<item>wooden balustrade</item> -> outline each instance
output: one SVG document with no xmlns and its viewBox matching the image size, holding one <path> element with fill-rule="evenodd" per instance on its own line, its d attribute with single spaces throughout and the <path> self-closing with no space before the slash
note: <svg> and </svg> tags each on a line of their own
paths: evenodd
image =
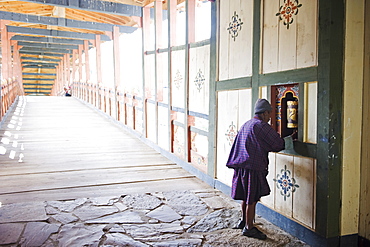
<svg viewBox="0 0 370 247">
<path fill-rule="evenodd" d="M 23 90 L 20 87 L 19 83 L 15 80 L 10 79 L 8 80 L 2 80 L 1 83 L 1 103 L 0 120 L 2 120 L 6 113 L 9 109 L 18 96 L 22 95 Z"/>
</svg>

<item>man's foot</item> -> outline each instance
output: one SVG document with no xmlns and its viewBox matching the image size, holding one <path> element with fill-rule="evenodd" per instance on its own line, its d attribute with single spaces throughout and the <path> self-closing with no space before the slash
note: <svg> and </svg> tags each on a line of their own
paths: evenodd
<svg viewBox="0 0 370 247">
<path fill-rule="evenodd" d="M 253 229 L 248 229 L 244 227 L 243 230 L 242 234 L 245 236 L 254 238 L 262 240 L 264 240 L 268 237 L 267 236 L 255 227 L 251 228 Z"/>
<path fill-rule="evenodd" d="M 232 228 L 234 229 L 243 229 L 244 228 L 246 224 L 244 220 L 240 220 L 238 224 L 237 225 Z"/>
</svg>

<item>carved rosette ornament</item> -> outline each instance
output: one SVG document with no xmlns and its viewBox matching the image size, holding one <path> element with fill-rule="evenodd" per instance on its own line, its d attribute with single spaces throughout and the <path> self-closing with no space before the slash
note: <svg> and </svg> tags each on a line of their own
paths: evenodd
<svg viewBox="0 0 370 247">
<path fill-rule="evenodd" d="M 302 5 L 303 4 L 299 4 L 298 0 L 284 0 L 284 3 L 280 8 L 278 13 L 276 13 L 276 16 L 279 16 L 279 19 L 283 21 L 284 25 L 288 26 L 287 27 L 287 29 L 289 29 L 289 25 L 293 23 L 293 16 L 298 14 L 298 10 Z"/>
</svg>

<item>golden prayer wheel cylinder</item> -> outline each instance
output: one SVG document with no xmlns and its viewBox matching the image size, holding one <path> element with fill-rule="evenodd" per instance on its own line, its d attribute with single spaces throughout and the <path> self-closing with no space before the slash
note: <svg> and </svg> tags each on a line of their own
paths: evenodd
<svg viewBox="0 0 370 247">
<path fill-rule="evenodd" d="M 287 101 L 287 128 L 298 128 L 298 117 L 297 113 L 298 109 L 298 101 Z"/>
</svg>

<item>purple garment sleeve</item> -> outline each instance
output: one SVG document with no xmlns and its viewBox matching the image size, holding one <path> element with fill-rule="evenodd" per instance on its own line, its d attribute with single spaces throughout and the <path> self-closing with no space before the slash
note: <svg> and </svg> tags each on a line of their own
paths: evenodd
<svg viewBox="0 0 370 247">
<path fill-rule="evenodd" d="M 235 139 L 226 165 L 230 168 L 245 168 L 253 170 L 268 170 L 268 153 L 272 151 L 277 152 L 283 150 L 285 145 L 284 141 L 276 131 L 268 124 L 257 118 L 253 118 L 244 124 L 239 131 Z"/>
</svg>

